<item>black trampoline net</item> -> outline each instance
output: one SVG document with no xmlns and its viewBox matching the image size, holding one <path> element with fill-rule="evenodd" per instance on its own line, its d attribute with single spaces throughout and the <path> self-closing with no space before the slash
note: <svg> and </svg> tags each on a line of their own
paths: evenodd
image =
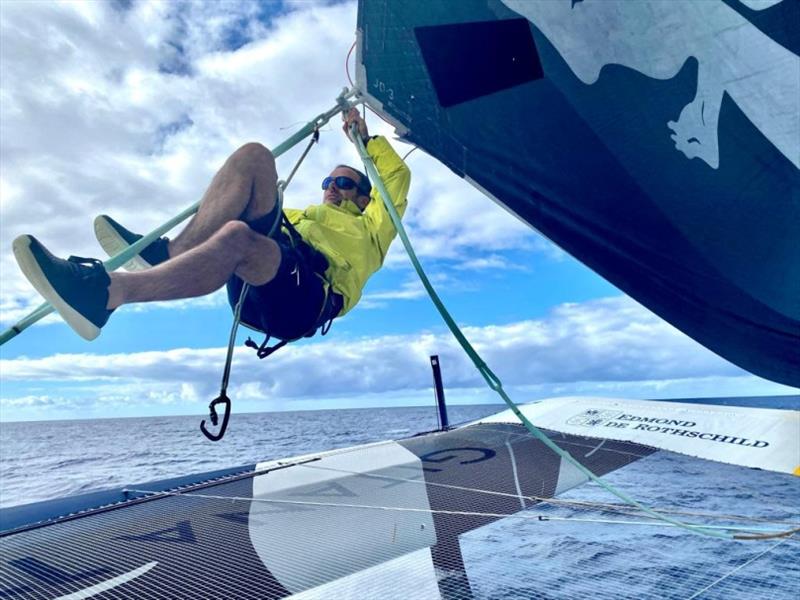
<svg viewBox="0 0 800 600">
<path fill-rule="evenodd" d="M 756 541 L 739 541 L 699 535 L 642 513 L 591 482 L 516 424 L 479 424 L 455 430 L 259 465 L 251 475 L 227 478 L 213 484 L 151 494 L 150 499 L 24 530 L 1 537 L 0 598 L 318 598 L 322 599 L 505 598 L 795 598 L 800 590 L 798 537 L 777 537 Z M 797 528 L 800 485 L 798 477 L 723 465 L 632 444 L 550 433 L 551 438 L 592 471 L 665 516 L 715 531 L 768 535 Z"/>
</svg>

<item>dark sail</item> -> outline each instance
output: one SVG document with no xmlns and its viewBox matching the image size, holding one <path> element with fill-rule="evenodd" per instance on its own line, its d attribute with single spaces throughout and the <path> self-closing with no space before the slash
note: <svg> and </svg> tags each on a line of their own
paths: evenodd
<svg viewBox="0 0 800 600">
<path fill-rule="evenodd" d="M 797 3 L 703 2 L 629 2 L 625 0 L 529 2 L 514 0 L 435 1 L 361 0 L 359 8 L 359 84 L 372 106 L 394 120 L 403 136 L 494 197 L 497 201 L 642 304 L 724 358 L 760 376 L 790 385 L 800 385 L 800 61 L 798 57 L 800 8 Z"/>
</svg>

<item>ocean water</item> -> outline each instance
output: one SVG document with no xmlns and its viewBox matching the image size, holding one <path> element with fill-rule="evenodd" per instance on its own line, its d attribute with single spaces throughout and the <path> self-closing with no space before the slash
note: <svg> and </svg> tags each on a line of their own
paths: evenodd
<svg viewBox="0 0 800 600">
<path fill-rule="evenodd" d="M 460 543 L 474 599 L 591 598 L 656 598 L 793 599 L 800 597 L 800 540 L 798 536 L 755 542 L 734 542 L 701 536 L 666 526 L 617 525 L 618 514 L 554 503 L 524 511 L 525 518 L 504 519 L 463 535 Z M 0 506 L 5 507 L 59 497 L 388 439 L 398 439 L 438 428 L 435 407 L 423 407 L 245 414 L 234 413 L 225 439 L 218 443 L 207 442 L 198 430 L 200 416 L 139 418 L 3 424 L 0 439 Z M 687 512 L 753 516 L 783 523 L 797 522 L 800 514 L 800 477 L 742 469 L 659 451 L 604 478 L 649 506 L 676 508 Z M 501 405 L 450 406 L 451 424 L 471 421 L 504 409 Z M 588 483 L 559 497 L 588 503 L 617 502 L 598 487 Z"/>
<path fill-rule="evenodd" d="M 502 520 L 464 535 L 461 545 L 468 574 L 478 597 L 496 600 L 570 598 L 658 600 L 664 598 L 738 600 L 797 600 L 800 596 L 800 536 L 758 541 L 733 541 L 704 536 L 665 524 L 641 526 L 615 524 L 623 518 L 618 514 L 572 506 L 543 504 L 525 512 L 530 516 L 548 519 Z M 747 515 L 747 525 L 761 525 L 774 530 L 800 527 L 800 477 L 737 467 L 661 451 L 605 476 L 604 480 L 649 507 L 678 509 L 671 517 L 684 522 L 710 523 L 743 526 L 736 516 Z M 557 497 L 586 503 L 620 503 L 595 484 L 584 484 Z M 732 515 L 730 519 L 707 521 L 699 514 Z M 752 519 L 766 519 L 761 524 Z"/>
<path fill-rule="evenodd" d="M 432 407 L 380 408 L 239 414 L 234 410 L 225 437 L 217 443 L 207 441 L 198 428 L 203 416 L 156 417 L 5 423 L 0 426 L 0 508 L 66 496 L 283 458 L 389 439 L 398 439 L 438 428 L 437 410 Z M 451 425 L 467 422 L 504 410 L 502 405 L 449 406 L 448 413 Z"/>
</svg>

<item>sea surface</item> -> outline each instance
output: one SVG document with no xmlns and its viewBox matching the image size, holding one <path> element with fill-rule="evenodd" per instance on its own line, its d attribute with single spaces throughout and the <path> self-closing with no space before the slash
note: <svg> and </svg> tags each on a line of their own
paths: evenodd
<svg viewBox="0 0 800 600">
<path fill-rule="evenodd" d="M 800 597 L 800 540 L 797 536 L 754 542 L 735 542 L 706 537 L 673 527 L 620 525 L 616 515 L 592 509 L 592 503 L 619 502 L 594 485 L 585 485 L 559 497 L 591 503 L 585 508 L 555 504 L 524 511 L 524 518 L 506 518 L 462 536 L 462 551 L 474 598 L 499 599 L 560 598 L 656 598 L 795 599 Z M 439 428 L 434 406 L 243 414 L 234 413 L 225 439 L 217 443 L 208 442 L 199 432 L 199 416 L 3 423 L 0 437 L 0 508 L 168 478 L 389 439 L 398 439 Z M 606 480 L 650 506 L 678 508 L 687 512 L 754 516 L 774 522 L 797 523 L 800 516 L 800 478 L 693 459 L 667 452 L 659 452 L 606 476 Z M 450 424 L 469 422 L 502 410 L 504 405 L 449 406 Z M 784 408 L 796 408 L 797 396 L 786 400 Z"/>
<path fill-rule="evenodd" d="M 425 407 L 381 408 L 233 414 L 224 438 L 216 443 L 206 440 L 199 428 L 203 416 L 183 416 L 4 423 L 0 427 L 0 508 L 66 496 L 283 458 L 390 439 L 399 439 L 439 428 L 436 406 Z M 501 405 L 449 406 L 448 413 L 450 425 L 472 421 L 503 410 Z"/>
</svg>

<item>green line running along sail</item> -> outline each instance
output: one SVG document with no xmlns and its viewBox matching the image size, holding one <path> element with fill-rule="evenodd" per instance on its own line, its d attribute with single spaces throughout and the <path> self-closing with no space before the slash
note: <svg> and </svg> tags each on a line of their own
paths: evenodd
<svg viewBox="0 0 800 600">
<path fill-rule="evenodd" d="M 626 0 L 466 0 L 462 1 L 359 0 L 358 84 L 370 105 L 392 120 L 404 138 L 425 150 L 626 293 L 722 357 L 762 377 L 800 387 L 800 26 L 800 3 L 787 0 L 630 1 Z"/>
</svg>

